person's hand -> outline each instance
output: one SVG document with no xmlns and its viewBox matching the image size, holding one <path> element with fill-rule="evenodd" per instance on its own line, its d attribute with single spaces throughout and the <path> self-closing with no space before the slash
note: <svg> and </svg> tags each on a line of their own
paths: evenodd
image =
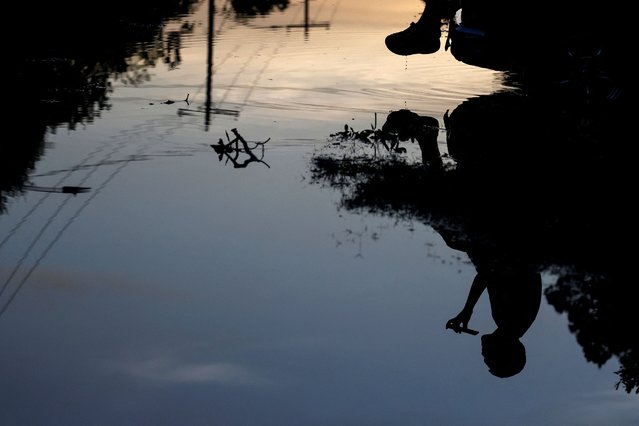
<svg viewBox="0 0 639 426">
<path fill-rule="evenodd" d="M 446 329 L 451 329 L 457 333 L 461 333 L 463 329 L 467 329 L 470 318 L 472 314 L 472 311 L 466 311 L 462 310 L 457 316 L 449 320 L 446 324 Z"/>
</svg>

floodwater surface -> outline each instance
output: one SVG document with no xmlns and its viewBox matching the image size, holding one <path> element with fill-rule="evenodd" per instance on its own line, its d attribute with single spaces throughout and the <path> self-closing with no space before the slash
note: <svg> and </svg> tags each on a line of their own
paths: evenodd
<svg viewBox="0 0 639 426">
<path fill-rule="evenodd" d="M 22 181 L 3 183 L 0 216 L 0 423 L 6 425 L 630 425 L 639 422 L 637 395 L 618 384 L 622 350 L 614 347 L 600 365 L 588 359 L 567 318 L 544 292 L 533 323 L 521 339 L 527 356 L 524 369 L 511 377 L 501 379 L 490 373 L 482 357 L 482 336 L 496 330 L 487 293 L 480 296 L 468 326 L 480 334 L 456 333 L 444 326 L 461 311 L 477 271 L 467 252 L 452 247 L 442 232 L 418 215 L 389 213 L 366 202 L 345 202 L 345 187 L 323 179 L 312 161 L 329 147 L 337 150 L 350 141 L 338 137 L 346 125 L 355 132 L 382 127 L 391 112 L 404 109 L 436 119 L 437 147 L 447 153 L 445 118 L 462 103 L 511 88 L 500 73 L 463 64 L 443 48 L 429 56 L 396 57 L 384 46 L 384 37 L 416 19 L 424 4 L 417 0 L 331 0 L 268 2 L 217 2 L 198 1 L 165 18 L 152 37 L 130 44 L 100 82 L 85 85 L 96 91 L 96 100 L 82 90 L 74 107 L 59 113 L 60 93 L 68 93 L 75 57 L 48 56 L 60 66 L 58 88 L 39 95 L 39 109 L 30 105 L 16 124 L 36 146 L 31 154 L 9 149 L 3 163 L 23 164 Z M 80 34 L 84 55 L 99 57 L 106 44 Z M 421 158 L 418 145 L 407 141 L 402 156 L 409 162 Z M 558 284 L 550 270 L 540 273 L 543 290 Z M 499 115 L 491 126 L 499 132 Z M 424 187 L 424 198 L 435 189 Z"/>
</svg>

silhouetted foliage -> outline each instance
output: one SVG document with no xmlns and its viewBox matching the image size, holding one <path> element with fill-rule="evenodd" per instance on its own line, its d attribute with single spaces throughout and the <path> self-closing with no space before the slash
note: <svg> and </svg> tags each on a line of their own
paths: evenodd
<svg viewBox="0 0 639 426">
<path fill-rule="evenodd" d="M 235 168 L 245 168 L 250 164 L 254 162 L 261 163 L 271 168 L 263 159 L 265 153 L 264 146 L 270 139 L 260 142 L 252 142 L 254 146 L 250 146 L 248 142 L 242 137 L 236 129 L 231 130 L 234 136 L 232 140 L 226 132 L 227 143 L 225 144 L 221 137 L 216 144 L 210 146 L 218 155 L 218 161 L 225 159 L 225 163 L 231 162 Z M 260 152 L 259 157 L 253 152 L 259 148 Z"/>
<path fill-rule="evenodd" d="M 639 336 L 635 329 L 638 324 L 636 313 L 637 308 L 636 291 L 633 284 L 629 284 L 626 280 L 629 275 L 619 276 L 619 270 L 606 275 L 596 275 L 573 271 L 562 273 L 555 284 L 545 290 L 546 300 L 560 313 L 567 313 L 570 331 L 575 334 L 577 340 L 582 347 L 587 360 L 602 367 L 610 358 L 616 357 L 621 365 L 617 373 L 620 379 L 616 387 L 622 386 L 629 393 L 633 391 L 639 394 Z"/>
<path fill-rule="evenodd" d="M 242 17 L 250 17 L 269 14 L 274 10 L 283 11 L 289 6 L 289 0 L 267 0 L 263 1 L 255 0 L 232 0 L 231 4 L 236 14 Z"/>
<path fill-rule="evenodd" d="M 91 2 L 90 8 L 85 1 L 50 2 L 37 0 L 29 3 L 11 2 L 6 7 L 6 17 L 29 17 L 23 24 L 19 23 L 14 28 L 24 27 L 28 35 L 8 43 L 6 54 L 9 60 L 5 70 L 9 80 L 5 96 L 12 101 L 11 107 L 5 110 L 6 122 L 18 129 L 17 136 L 3 139 L 0 143 L 0 214 L 4 211 L 6 198 L 20 193 L 29 173 L 43 154 L 45 135 L 63 124 L 72 130 L 99 117 L 102 111 L 110 108 L 109 96 L 112 90 L 111 80 L 119 79 L 129 84 L 139 84 L 150 79 L 147 69 L 166 56 L 164 62 L 173 67 L 179 62 L 179 33 L 164 34 L 163 25 L 168 20 L 187 13 L 202 0 L 152 0 Z M 189 31 L 188 26 L 181 31 Z"/>
</svg>

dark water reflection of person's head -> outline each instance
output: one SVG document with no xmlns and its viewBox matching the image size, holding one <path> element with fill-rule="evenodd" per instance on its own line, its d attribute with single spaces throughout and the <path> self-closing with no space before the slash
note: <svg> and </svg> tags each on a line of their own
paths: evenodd
<svg viewBox="0 0 639 426">
<path fill-rule="evenodd" d="M 522 371 L 526 362 L 526 352 L 521 339 L 534 321 L 540 306 L 541 298 L 541 279 L 538 273 L 523 272 L 509 276 L 499 274 L 477 275 L 476 279 L 487 280 L 486 284 L 493 318 L 497 327 L 493 332 L 482 336 L 482 353 L 485 362 L 492 374 L 499 377 L 510 377 Z"/>
</svg>

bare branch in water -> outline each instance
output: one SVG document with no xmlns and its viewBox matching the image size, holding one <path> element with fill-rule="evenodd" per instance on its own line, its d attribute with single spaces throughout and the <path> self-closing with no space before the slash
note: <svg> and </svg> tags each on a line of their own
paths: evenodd
<svg viewBox="0 0 639 426">
<path fill-rule="evenodd" d="M 251 163 L 256 162 L 261 163 L 270 168 L 270 166 L 263 160 L 265 152 L 264 145 L 271 139 L 269 138 L 262 142 L 251 142 L 255 145 L 251 146 L 240 134 L 234 127 L 231 131 L 235 137 L 232 140 L 226 132 L 226 136 L 228 141 L 226 145 L 220 137 L 218 143 L 213 145 L 210 145 L 218 155 L 218 159 L 221 161 L 226 158 L 225 164 L 230 161 L 233 164 L 234 168 L 245 168 Z M 253 152 L 258 148 L 261 150 L 259 157 Z M 249 157 L 241 161 L 239 160 L 241 154 Z"/>
</svg>

